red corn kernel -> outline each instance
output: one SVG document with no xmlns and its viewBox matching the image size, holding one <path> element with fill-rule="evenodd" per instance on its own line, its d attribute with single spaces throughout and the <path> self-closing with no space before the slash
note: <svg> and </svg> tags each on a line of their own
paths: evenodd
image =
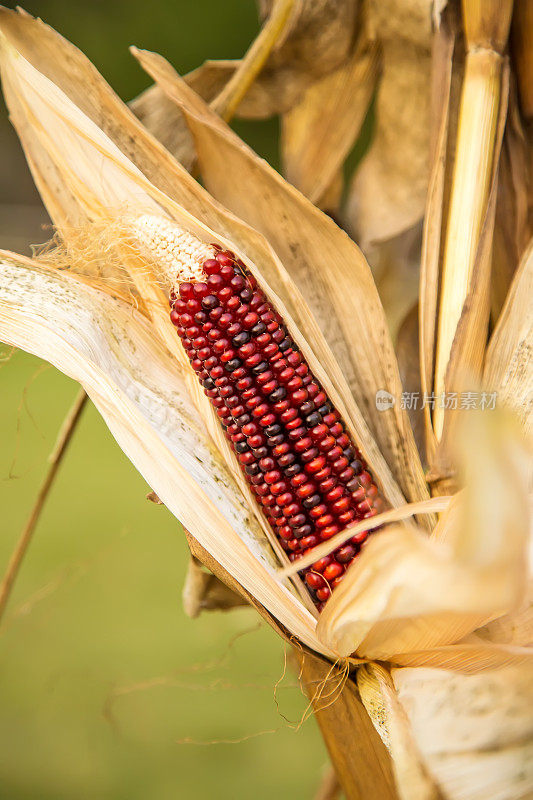
<svg viewBox="0 0 533 800">
<path fill-rule="evenodd" d="M 318 519 L 322 516 L 327 513 L 328 507 L 322 503 L 314 507 L 309 510 L 309 515 L 314 519 Z"/>
<path fill-rule="evenodd" d="M 274 414 L 272 413 L 268 413 L 263 415 L 259 421 L 259 424 L 264 428 L 268 427 L 272 425 L 276 422 L 276 418 Z"/>
<path fill-rule="evenodd" d="M 337 516 L 337 522 L 344 527 L 351 523 L 355 518 L 355 512 L 352 508 L 347 511 L 342 513 Z"/>
<path fill-rule="evenodd" d="M 332 556 L 325 556 L 319 560 L 314 563 L 310 568 L 315 572 L 322 573 L 328 565 L 332 563 Z"/>
<path fill-rule="evenodd" d="M 326 461 L 324 456 L 319 456 L 306 464 L 304 468 L 306 472 L 311 473 L 316 473 L 320 470 L 325 466 Z"/>
<path fill-rule="evenodd" d="M 287 519 L 291 519 L 297 515 L 301 512 L 301 507 L 296 503 L 291 503 L 284 509 L 284 513 Z"/>
<path fill-rule="evenodd" d="M 335 556 L 336 560 L 342 564 L 349 563 L 354 557 L 357 551 L 355 546 L 352 544 L 347 544 L 340 548 L 335 552 Z"/>
<path fill-rule="evenodd" d="M 351 500 L 349 497 L 343 497 L 338 500 L 331 505 L 331 508 L 334 513 L 338 514 L 342 513 L 346 511 L 350 508 Z"/>
<path fill-rule="evenodd" d="M 351 493 L 351 496 L 353 503 L 358 504 L 365 498 L 365 492 L 364 487 L 361 487 L 355 491 Z"/>
<path fill-rule="evenodd" d="M 319 537 L 313 534 L 312 535 L 306 536 L 301 539 L 300 542 L 301 547 L 307 550 L 307 549 L 315 547 L 320 541 Z"/>
<path fill-rule="evenodd" d="M 297 418 L 298 418 L 298 411 L 294 408 L 290 408 L 279 416 L 282 423 L 286 425 L 288 423 Z"/>
<path fill-rule="evenodd" d="M 306 582 L 311 589 L 315 590 L 320 589 L 325 586 L 324 578 L 319 574 L 315 572 L 308 572 L 305 577 Z"/>
<path fill-rule="evenodd" d="M 344 567 L 340 564 L 334 562 L 326 567 L 323 574 L 325 579 L 329 582 L 342 575 L 344 571 Z"/>
<path fill-rule="evenodd" d="M 363 471 L 359 476 L 359 483 L 366 488 L 370 487 L 372 484 L 372 478 L 370 474 L 366 471 Z"/>
<path fill-rule="evenodd" d="M 330 538 L 340 531 L 338 525 L 331 525 L 324 528 L 320 531 L 320 535 L 322 540 L 326 540 Z"/>
<path fill-rule="evenodd" d="M 342 472 L 348 465 L 348 460 L 342 455 L 340 458 L 333 462 L 332 467 L 333 471 L 338 474 Z"/>
</svg>

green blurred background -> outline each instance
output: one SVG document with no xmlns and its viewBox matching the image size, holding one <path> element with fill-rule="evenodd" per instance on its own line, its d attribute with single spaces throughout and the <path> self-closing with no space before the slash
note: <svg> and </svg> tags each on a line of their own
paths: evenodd
<svg viewBox="0 0 533 800">
<path fill-rule="evenodd" d="M 173 798 L 312 798 L 327 763 L 327 755 L 313 718 L 297 730 L 285 720 L 299 721 L 307 705 L 290 670 L 274 693 L 284 667 L 282 642 L 249 609 L 205 615 L 191 622 L 182 612 L 180 596 L 188 555 L 183 535 L 171 514 L 144 499 L 149 488 L 123 455 L 92 406 L 86 410 L 43 515 L 14 592 L 0 635 L 0 797 L 12 800 L 80 798 L 169 800 Z M 104 0 L 27 0 L 25 9 L 49 22 L 86 53 L 125 100 L 137 95 L 149 82 L 127 50 L 130 44 L 158 50 L 183 73 L 209 58 L 236 58 L 243 54 L 259 27 L 253 0 Z M 10 354 L 4 347 L 0 370 L 0 563 L 2 572 L 33 502 L 61 421 L 76 393 L 77 386 L 50 367 L 21 352 Z M 3 105 L 0 109 L 0 247 L 29 253 L 29 244 L 48 238 L 41 226 L 47 221 Z M 277 121 L 236 124 L 240 134 L 273 163 L 277 163 Z"/>
</svg>

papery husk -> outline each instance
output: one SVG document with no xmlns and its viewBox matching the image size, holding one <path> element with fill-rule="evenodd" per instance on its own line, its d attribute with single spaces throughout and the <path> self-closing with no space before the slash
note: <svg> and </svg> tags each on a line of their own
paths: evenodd
<svg viewBox="0 0 533 800">
<path fill-rule="evenodd" d="M 326 652 L 314 634 L 314 617 L 290 587 L 282 585 L 274 574 L 278 561 L 230 473 L 208 437 L 190 397 L 180 366 L 154 335 L 152 324 L 128 304 L 98 290 L 70 274 L 44 269 L 30 260 L 3 253 L 0 276 L 0 340 L 43 358 L 82 384 L 106 422 L 117 442 L 170 511 L 187 527 L 195 531 L 195 537 L 232 576 L 290 632 L 316 651 Z"/>
<path fill-rule="evenodd" d="M 521 263 L 516 273 L 498 322 L 490 341 L 486 356 L 483 380 L 487 390 L 498 392 L 498 403 L 511 408 L 523 425 L 526 435 L 531 436 L 533 432 L 533 313 L 531 299 L 533 292 L 533 239 L 524 253 Z"/>
<path fill-rule="evenodd" d="M 490 668 L 496 658 L 506 663 L 533 658 L 533 651 L 476 642 L 476 659 L 471 653 L 461 654 L 461 640 L 477 628 L 518 608 L 525 600 L 530 510 L 528 497 L 531 456 L 524 446 L 520 429 L 495 413 L 483 421 L 481 413 L 471 416 L 468 430 L 462 432 L 464 454 L 468 453 L 469 479 L 460 499 L 444 515 L 451 513 L 456 534 L 428 540 L 411 530 L 387 530 L 373 535 L 335 592 L 335 603 L 327 604 L 320 616 L 317 632 L 324 642 L 344 656 L 354 652 L 360 657 L 414 664 L 427 663 L 433 650 L 440 649 L 438 657 L 452 669 L 466 670 Z M 441 651 L 450 644 L 450 660 Z"/>
<path fill-rule="evenodd" d="M 306 7 L 305 0 L 274 0 L 270 12 L 257 36 L 252 42 L 234 74 L 211 104 L 214 111 L 227 122 L 233 117 L 242 99 L 247 93 L 264 67 L 269 58 L 279 47 L 283 47 L 291 33 L 298 24 L 299 19 Z"/>
<path fill-rule="evenodd" d="M 324 197 L 358 136 L 369 107 L 377 80 L 379 63 L 378 48 L 375 42 L 361 41 L 354 53 L 340 68 L 313 84 L 294 108 L 282 117 L 281 140 L 283 172 L 288 181 L 297 188 L 314 204 L 327 209 L 332 209 L 329 197 Z"/>
<path fill-rule="evenodd" d="M 383 313 L 369 269 L 360 252 L 342 231 L 259 158 L 192 93 L 166 61 L 161 56 L 134 50 L 143 66 L 186 113 L 195 139 L 202 176 L 207 186 L 218 199 L 267 236 L 297 285 L 309 300 L 313 315 L 320 324 L 343 370 L 328 369 L 340 390 L 348 381 L 357 405 L 347 402 L 357 439 L 372 466 L 379 457 L 366 427 L 367 422 L 380 450 L 385 456 L 406 496 L 418 499 L 427 498 L 427 490 L 406 413 L 398 405 L 385 412 L 378 412 L 375 405 L 375 395 L 378 388 L 386 388 L 397 398 L 401 390 L 397 368 Z M 298 303 L 299 315 L 295 318 L 301 330 L 308 331 L 313 322 Z M 314 349 L 323 364 L 332 364 L 325 348 L 320 351 Z M 316 330 L 309 338 L 314 343 L 321 342 L 320 330 Z M 272 287 L 271 275 L 263 273 Z"/>
<path fill-rule="evenodd" d="M 56 80 L 64 77 L 69 92 L 93 115 L 98 114 L 101 129 L 66 95 L 6 44 L 4 48 L 3 75 L 6 97 L 38 186 L 57 225 L 67 241 L 72 217 L 79 223 L 85 218 L 107 221 L 113 213 L 130 217 L 146 212 L 173 219 L 205 242 L 217 240 L 243 256 L 262 284 L 265 272 L 273 278 L 297 316 L 297 327 L 293 324 L 289 312 L 270 287 L 265 290 L 285 319 L 290 330 L 348 425 L 354 425 L 354 405 L 349 391 L 321 333 L 287 274 L 261 237 L 215 205 L 204 191 L 164 150 L 161 154 L 162 174 L 157 168 L 161 147 L 148 136 L 83 56 L 43 24 L 30 18 L 5 11 L 0 15 L 0 25 L 27 55 L 48 70 L 47 47 L 63 48 L 70 57 L 68 76 L 62 76 L 55 62 L 50 68 Z M 156 330 L 177 360 L 182 362 L 190 392 L 214 440 L 282 563 L 287 559 L 260 511 L 224 436 L 214 412 L 190 368 L 168 318 L 167 299 L 147 267 L 131 250 L 130 244 L 124 253 L 124 263 L 149 306 Z M 354 435 L 381 485 L 384 495 L 394 504 L 401 504 L 403 499 L 379 451 L 372 441 L 363 419 L 358 416 Z M 151 176 L 169 188 L 169 179 L 184 208 L 150 182 L 136 164 L 146 169 L 146 158 Z M 260 265 L 251 262 L 250 255 L 239 246 L 246 236 L 246 241 L 258 244 L 247 248 L 259 256 Z M 297 579 L 302 600 L 314 614 L 308 593 Z M 85 79 L 78 86 L 70 82 L 70 74 L 83 71 Z M 126 144 L 133 161 L 125 156 L 106 132 L 113 135 L 119 145 Z M 216 222 L 216 233 L 198 220 L 207 218 Z M 227 228 L 237 235 L 237 240 L 223 238 Z M 313 351 L 302 337 L 302 331 L 313 344 Z M 201 218 L 193 217 L 188 211 L 191 207 Z M 255 265 L 261 269 L 261 277 L 255 273 Z M 99 170 L 94 169 L 95 158 L 99 161 Z M 127 132 L 137 130 L 135 138 Z M 116 128 L 118 115 L 122 124 Z"/>
<path fill-rule="evenodd" d="M 401 3 L 370 0 L 366 6 L 368 35 L 379 42 L 381 50 L 381 76 L 377 94 L 375 130 L 372 143 L 355 174 L 348 201 L 347 226 L 365 253 L 372 246 L 397 236 L 418 223 L 423 216 L 429 169 L 429 129 L 431 20 L 433 3 L 428 0 L 405 0 Z"/>
<path fill-rule="evenodd" d="M 390 754 L 400 800 L 442 800 L 442 796 L 422 762 L 421 756 L 414 739 L 406 713 L 399 701 L 389 670 L 382 665 L 371 662 L 357 668 L 357 686 L 363 703 L 374 725 Z"/>
<path fill-rule="evenodd" d="M 531 715 L 531 703 L 533 699 L 533 685 L 531 663 L 467 676 L 436 669 L 393 669 L 392 675 L 398 699 L 408 718 L 414 738 L 427 768 L 448 800 L 516 800 L 530 798 L 533 792 L 533 721 Z"/>
</svg>

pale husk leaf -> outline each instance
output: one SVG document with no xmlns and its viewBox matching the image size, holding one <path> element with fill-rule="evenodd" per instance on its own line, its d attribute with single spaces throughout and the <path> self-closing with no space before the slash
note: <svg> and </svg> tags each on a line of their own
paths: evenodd
<svg viewBox="0 0 533 800">
<path fill-rule="evenodd" d="M 525 602 L 529 516 L 528 490 L 530 457 L 523 445 L 521 432 L 496 415 L 491 422 L 474 419 L 469 426 L 469 438 L 463 432 L 464 448 L 469 447 L 470 478 L 462 495 L 460 508 L 448 511 L 460 531 L 448 538 L 428 540 L 413 530 L 389 530 L 373 535 L 335 593 L 335 603 L 326 606 L 320 617 L 317 631 L 324 641 L 346 656 L 353 651 L 359 656 L 395 661 L 405 653 L 412 664 L 417 663 L 417 653 L 424 651 L 419 663 L 427 663 L 428 651 L 458 642 L 481 625 L 519 608 Z M 505 646 L 493 645 L 490 649 L 505 652 Z M 511 647 L 508 654 L 511 662 L 516 655 Z M 452 668 L 460 668 L 458 656 Z M 481 659 L 475 667 L 486 668 Z"/>
<path fill-rule="evenodd" d="M 100 412 L 118 443 L 170 511 L 188 528 L 194 531 L 198 540 L 226 570 L 294 635 L 314 649 L 325 652 L 314 634 L 315 619 L 287 586 L 283 586 L 275 576 L 276 559 L 249 507 L 210 441 L 192 403 L 180 367 L 154 335 L 152 325 L 130 306 L 67 274 L 44 270 L 30 261 L 3 257 L 0 278 L 0 340 L 45 359 L 82 384 Z"/>
<path fill-rule="evenodd" d="M 492 391 L 498 392 L 498 402 L 511 408 L 520 420 L 527 435 L 531 435 L 533 431 L 533 312 L 531 300 L 533 292 L 533 241 L 530 241 L 514 278 L 496 328 L 491 338 L 486 356 L 484 375 L 484 384 Z"/>
<path fill-rule="evenodd" d="M 166 61 L 156 54 L 134 51 L 143 66 L 186 113 L 195 138 L 202 175 L 207 186 L 226 205 L 267 236 L 297 285 L 309 301 L 311 308 L 342 368 L 333 377 L 339 389 L 348 381 L 358 408 L 351 404 L 351 413 L 356 429 L 363 432 L 363 417 L 406 496 L 418 500 L 427 497 L 427 489 L 407 416 L 398 403 L 386 412 L 379 413 L 374 405 L 377 389 L 386 388 L 397 398 L 401 393 L 398 370 L 384 316 L 370 271 L 360 252 L 341 230 L 259 158 L 192 93 Z M 315 344 L 315 351 L 323 363 L 331 363 L 326 349 L 316 350 L 321 337 L 315 332 L 310 338 Z M 370 437 L 358 436 L 358 443 L 370 453 L 373 448 Z M 309 320 L 301 311 L 296 321 L 303 330 L 309 330 Z M 372 453 L 368 460 L 373 464 L 377 453 Z"/>
<path fill-rule="evenodd" d="M 393 669 L 392 675 L 399 699 L 408 717 L 416 743 L 428 769 L 437 782 L 446 798 L 454 800 L 516 800 L 530 798 L 533 791 L 533 728 L 531 710 L 533 686 L 531 665 L 527 664 L 467 676 L 436 669 Z"/>
<path fill-rule="evenodd" d="M 381 665 L 370 662 L 357 669 L 357 686 L 362 700 L 373 723 L 390 753 L 398 791 L 401 800 L 440 800 L 441 796 L 423 765 L 406 713 L 400 703 L 389 671 Z"/>
</svg>

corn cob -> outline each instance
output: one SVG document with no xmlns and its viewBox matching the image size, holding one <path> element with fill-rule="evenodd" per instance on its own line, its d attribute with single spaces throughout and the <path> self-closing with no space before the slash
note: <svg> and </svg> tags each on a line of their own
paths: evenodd
<svg viewBox="0 0 533 800">
<path fill-rule="evenodd" d="M 277 538 L 292 562 L 354 522 L 376 515 L 383 506 L 378 490 L 360 452 L 346 431 L 345 425 L 284 325 L 282 318 L 272 306 L 242 261 L 232 253 L 213 243 L 211 257 L 205 258 L 190 280 L 182 281 L 170 296 L 171 318 L 205 393 L 214 407 L 248 482 Z M 339 583 L 367 537 L 367 532 L 362 532 L 331 554 L 301 572 L 319 610 Z"/>
</svg>

